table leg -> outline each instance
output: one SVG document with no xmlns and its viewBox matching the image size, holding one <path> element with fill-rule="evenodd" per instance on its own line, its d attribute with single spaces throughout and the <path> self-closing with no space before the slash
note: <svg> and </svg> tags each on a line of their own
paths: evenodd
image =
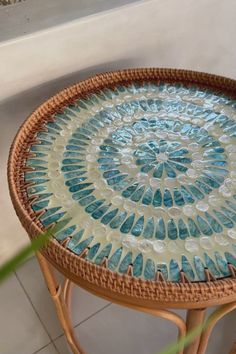
<svg viewBox="0 0 236 354">
<path fill-rule="evenodd" d="M 187 329 L 187 334 L 193 329 L 197 326 L 203 324 L 205 316 L 205 309 L 194 309 L 192 310 L 188 310 L 187 313 L 186 323 Z M 193 342 L 188 345 L 184 350 L 184 354 L 197 354 L 198 352 L 199 343 L 200 339 L 201 336 L 199 334 L 193 341 Z"/>
<path fill-rule="evenodd" d="M 211 314 L 207 320 L 207 325 L 201 335 L 201 338 L 198 351 L 198 354 L 205 354 L 206 349 L 207 347 L 208 341 L 214 327 L 219 320 L 227 314 L 236 309 L 236 301 L 231 303 L 220 306 Z M 236 354 L 236 347 L 234 347 L 233 349 L 232 347 L 230 354 Z"/>
<path fill-rule="evenodd" d="M 59 320 L 64 331 L 65 335 L 73 353 L 74 354 L 85 354 L 85 351 L 81 347 L 74 334 L 70 316 L 71 288 L 73 284 L 69 279 L 66 279 L 63 287 L 59 285 L 54 274 L 54 270 L 50 264 L 40 252 L 37 252 L 36 254 L 50 294 L 54 302 Z M 173 322 L 177 325 L 179 332 L 179 339 L 183 337 L 196 327 L 203 324 L 205 319 L 205 309 L 195 309 L 187 311 L 186 326 L 183 319 L 176 314 L 164 309 L 156 309 L 156 310 L 128 304 L 124 304 L 117 301 L 120 304 L 136 310 L 164 318 Z M 215 325 L 219 319 L 236 308 L 236 302 L 235 302 L 220 306 L 217 310 L 210 315 L 207 321 L 208 324 L 205 328 L 201 335 L 197 336 L 183 351 L 181 349 L 178 354 L 205 354 L 206 349 L 209 337 Z M 236 345 L 231 350 L 230 354 L 236 354 Z"/>
<path fill-rule="evenodd" d="M 74 335 L 73 329 L 69 312 L 70 303 L 71 287 L 71 283 L 66 280 L 63 290 L 56 280 L 52 267 L 42 254 L 38 252 L 37 254 L 36 254 L 46 282 L 50 294 L 52 298 L 55 305 L 58 317 L 64 332 L 73 354 L 85 354 L 85 351 L 81 347 Z"/>
</svg>

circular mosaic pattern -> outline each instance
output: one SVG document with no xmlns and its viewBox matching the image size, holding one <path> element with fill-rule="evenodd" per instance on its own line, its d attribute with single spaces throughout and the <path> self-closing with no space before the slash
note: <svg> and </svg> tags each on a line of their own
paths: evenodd
<svg viewBox="0 0 236 354">
<path fill-rule="evenodd" d="M 41 213 L 40 220 L 45 227 L 65 217 L 71 217 L 70 223 L 54 236 L 76 255 L 83 255 L 86 259 L 99 265 L 106 259 L 108 268 L 119 273 L 127 273 L 132 266 L 133 276 L 153 280 L 159 270 L 164 279 L 175 282 L 179 282 L 181 270 L 190 281 L 205 281 L 205 267 L 216 278 L 221 278 L 229 275 L 228 262 L 236 266 L 236 134 L 236 102 L 222 95 L 217 95 L 207 90 L 168 84 L 157 85 L 151 84 L 120 86 L 112 90 L 108 89 L 79 100 L 54 117 L 54 121 L 47 123 L 45 131 L 37 133 L 37 141 L 30 148 L 32 155 L 26 162 L 32 170 L 25 173 L 25 180 L 32 183 L 27 189 L 29 197 L 37 196 L 32 205 L 33 210 Z"/>
</svg>

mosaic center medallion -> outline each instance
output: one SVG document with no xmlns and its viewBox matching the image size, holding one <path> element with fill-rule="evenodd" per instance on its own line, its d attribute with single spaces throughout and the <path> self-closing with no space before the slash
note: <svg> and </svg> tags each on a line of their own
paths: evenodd
<svg viewBox="0 0 236 354">
<path fill-rule="evenodd" d="M 69 224 L 61 231 L 55 234 L 55 238 L 73 253 L 80 255 L 86 250 L 85 259 L 100 266 L 106 257 L 108 269 L 123 274 L 127 272 L 131 264 L 133 276 L 153 281 L 158 270 L 166 281 L 179 282 L 181 270 L 190 281 L 204 281 L 206 267 L 216 279 L 229 276 L 228 262 L 236 267 L 236 102 L 223 95 L 213 93 L 209 90 L 181 85 L 145 83 L 107 89 L 78 100 L 54 116 L 54 121 L 46 123 L 44 131 L 38 132 L 36 142 L 30 146 L 31 155 L 25 163 L 33 170 L 25 173 L 25 181 L 33 183 L 27 188 L 28 197 L 37 196 L 31 207 L 36 212 L 44 211 L 39 218 L 42 224 L 47 227 L 65 217 L 70 219 Z"/>
</svg>

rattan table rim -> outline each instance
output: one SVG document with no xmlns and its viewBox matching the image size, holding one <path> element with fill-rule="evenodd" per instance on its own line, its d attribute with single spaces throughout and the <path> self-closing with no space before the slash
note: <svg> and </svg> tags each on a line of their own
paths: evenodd
<svg viewBox="0 0 236 354">
<path fill-rule="evenodd" d="M 177 283 L 162 281 L 151 281 L 138 279 L 129 274 L 123 275 L 110 271 L 105 265 L 97 266 L 65 249 L 57 240 L 51 239 L 49 243 L 42 251 L 43 255 L 60 271 L 68 278 L 82 287 L 95 294 L 108 299 L 134 305 L 142 305 L 153 309 L 162 307 L 181 308 L 199 308 L 228 303 L 236 299 L 236 283 L 234 266 L 230 267 L 232 276 L 215 281 L 210 275 L 207 282 L 187 282 L 183 277 L 183 282 Z M 42 128 L 44 123 L 52 119 L 53 114 L 61 110 L 65 106 L 79 98 L 85 98 L 89 93 L 97 92 L 106 87 L 112 87 L 119 84 L 126 85 L 132 82 L 163 82 L 182 83 L 210 88 L 214 91 L 224 93 L 236 99 L 236 81 L 234 80 L 215 75 L 185 70 L 171 69 L 141 68 L 139 69 L 132 69 L 100 74 L 78 83 L 62 91 L 49 99 L 28 117 L 18 132 L 11 147 L 8 165 L 8 176 L 10 195 L 17 214 L 23 226 L 32 238 L 41 232 L 43 228 L 32 209 L 27 198 L 26 189 L 27 185 L 24 181 L 25 162 L 28 152 L 28 146 L 34 142 L 36 132 Z"/>
</svg>

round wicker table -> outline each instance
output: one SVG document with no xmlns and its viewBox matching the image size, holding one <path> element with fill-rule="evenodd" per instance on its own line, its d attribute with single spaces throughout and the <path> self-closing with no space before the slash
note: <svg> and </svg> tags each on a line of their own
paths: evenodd
<svg viewBox="0 0 236 354">
<path fill-rule="evenodd" d="M 37 256 L 50 293 L 55 303 L 58 316 L 73 353 L 85 353 L 74 336 L 70 319 L 70 298 L 72 282 L 107 300 L 172 321 L 178 328 L 180 337 L 205 320 L 205 309 L 211 306 L 219 306 L 211 316 L 211 325 L 187 347 L 179 352 L 187 354 L 204 353 L 210 333 L 218 320 L 236 307 L 236 81 L 218 76 L 191 71 L 168 69 L 132 69 L 98 75 L 66 89 L 42 104 L 22 125 L 11 147 L 8 169 L 10 193 L 17 215 L 31 238 L 64 218 L 69 218 L 69 223 L 55 235 Z M 55 278 L 52 265 L 65 276 L 65 284 L 58 284 Z M 168 308 L 181 308 L 187 310 L 186 322 Z"/>
</svg>

